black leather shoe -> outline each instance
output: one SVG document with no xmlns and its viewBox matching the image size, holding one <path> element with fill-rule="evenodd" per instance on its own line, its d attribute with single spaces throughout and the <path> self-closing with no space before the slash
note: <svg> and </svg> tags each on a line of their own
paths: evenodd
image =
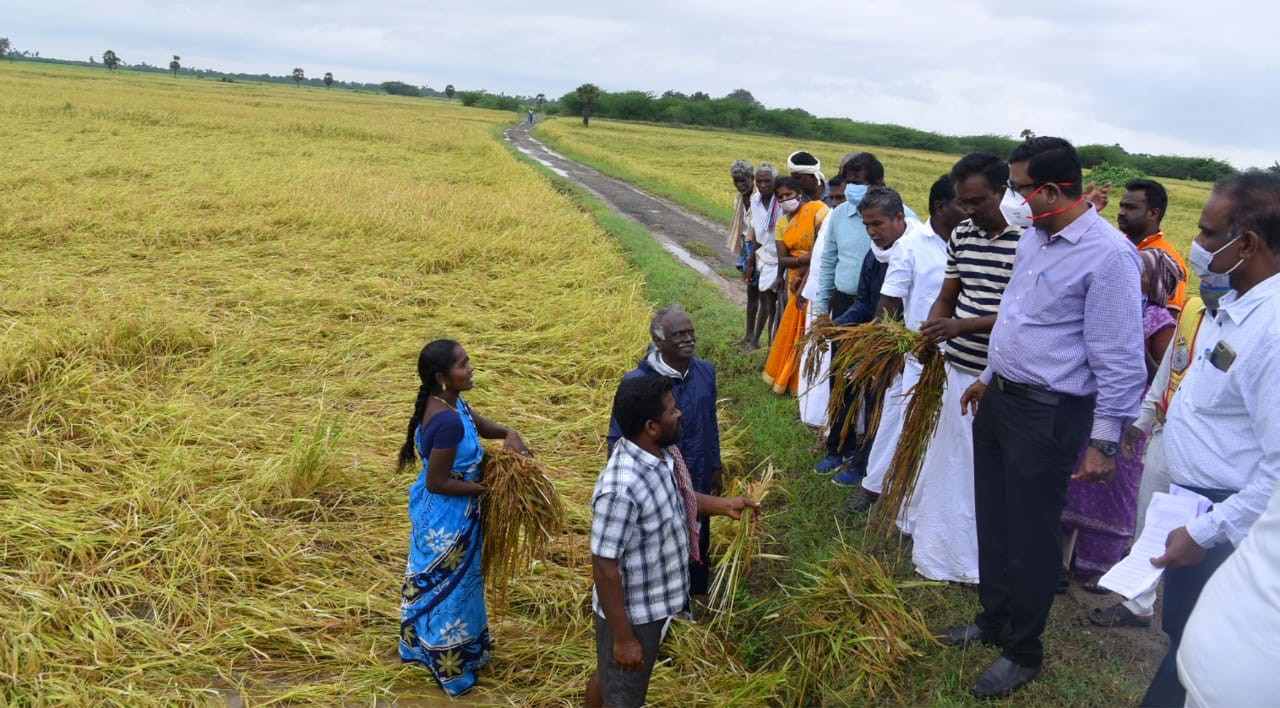
<svg viewBox="0 0 1280 708">
<path fill-rule="evenodd" d="M 983 632 L 977 624 L 969 624 L 969 625 L 954 627 L 935 632 L 933 637 L 946 647 L 963 647 L 977 643 L 994 644 L 986 638 Z"/>
<path fill-rule="evenodd" d="M 979 677 L 970 689 L 971 694 L 980 699 L 985 700 L 1001 699 L 1009 696 L 1041 673 L 1041 667 L 1024 667 L 1002 656 L 990 665 Z"/>
</svg>

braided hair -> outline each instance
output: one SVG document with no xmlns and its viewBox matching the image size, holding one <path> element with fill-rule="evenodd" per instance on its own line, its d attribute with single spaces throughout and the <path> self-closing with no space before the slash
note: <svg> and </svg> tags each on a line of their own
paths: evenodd
<svg viewBox="0 0 1280 708">
<path fill-rule="evenodd" d="M 442 392 L 441 384 L 436 379 L 437 374 L 448 376 L 457 360 L 456 352 L 460 345 L 457 341 L 446 339 L 438 339 L 427 344 L 421 351 L 418 358 L 417 371 L 421 382 L 416 399 L 414 410 L 407 427 L 406 438 L 399 452 L 397 469 L 402 470 L 414 464 L 417 458 L 415 433 L 422 421 L 428 398 Z"/>
</svg>

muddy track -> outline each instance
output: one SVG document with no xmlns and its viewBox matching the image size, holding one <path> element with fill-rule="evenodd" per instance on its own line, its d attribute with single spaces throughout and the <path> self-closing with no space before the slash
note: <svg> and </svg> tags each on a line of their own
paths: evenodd
<svg viewBox="0 0 1280 708">
<path fill-rule="evenodd" d="M 726 251 L 724 246 L 727 227 L 639 189 L 629 183 L 604 175 L 592 168 L 569 159 L 548 148 L 530 134 L 530 125 L 523 123 L 505 130 L 504 137 L 522 153 L 585 190 L 616 213 L 646 228 L 663 247 L 680 261 L 717 286 L 723 294 L 740 307 L 745 305 L 745 288 L 740 280 L 726 278 L 718 271 L 736 266 L 736 258 Z"/>
</svg>

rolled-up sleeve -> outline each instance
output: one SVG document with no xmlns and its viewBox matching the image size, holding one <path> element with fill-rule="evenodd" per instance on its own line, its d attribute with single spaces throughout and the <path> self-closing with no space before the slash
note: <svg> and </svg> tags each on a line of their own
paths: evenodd
<svg viewBox="0 0 1280 708">
<path fill-rule="evenodd" d="M 1262 453 L 1259 463 L 1242 489 L 1187 525 L 1188 532 L 1196 543 L 1206 548 L 1228 541 L 1238 546 L 1267 506 L 1280 478 L 1280 367 L 1280 340 L 1272 340 L 1263 346 L 1264 355 L 1255 359 L 1245 380 L 1257 383 L 1241 390 L 1253 431 Z"/>
<path fill-rule="evenodd" d="M 1092 433 L 1092 438 L 1118 442 L 1123 427 L 1136 419 L 1146 378 L 1145 368 L 1141 297 L 1141 266 L 1136 251 L 1119 250 L 1112 254 L 1095 273 L 1085 298 L 1083 333 L 1087 362 L 1097 382 L 1097 396 Z"/>
</svg>

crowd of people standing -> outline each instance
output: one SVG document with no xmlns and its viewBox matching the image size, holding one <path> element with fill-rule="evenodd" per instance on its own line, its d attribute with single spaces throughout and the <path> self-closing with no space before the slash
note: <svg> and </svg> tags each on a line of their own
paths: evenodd
<svg viewBox="0 0 1280 708">
<path fill-rule="evenodd" d="M 1161 625 L 1171 644 L 1142 701 L 1146 706 L 1255 704 L 1280 689 L 1270 668 L 1280 650 L 1280 532 L 1280 380 L 1280 176 L 1250 172 L 1217 183 L 1202 214 L 1186 261 L 1159 228 L 1169 200 L 1162 185 L 1146 179 L 1126 183 L 1117 228 L 1101 216 L 1108 190 L 1086 187 L 1076 149 L 1060 138 L 1037 137 L 1022 143 L 1007 160 L 983 151 L 966 155 L 932 184 L 922 221 L 889 184 L 883 164 L 869 152 L 848 153 L 830 180 L 813 154 L 800 150 L 787 158 L 788 175 L 740 159 L 730 169 L 738 195 L 727 245 L 738 254 L 749 295 L 742 349 L 769 347 L 762 377 L 775 393 L 799 397 L 800 420 L 820 431 L 828 454 L 813 469 L 848 490 L 851 513 L 866 512 L 894 480 L 886 478 L 923 365 L 909 357 L 892 381 L 878 382 L 883 412 L 875 426 L 866 420 L 871 401 L 831 392 L 839 371 L 830 353 L 802 346 L 809 332 L 894 318 L 943 349 L 946 372 L 939 420 L 897 527 L 911 539 L 914 568 L 924 578 L 977 585 L 981 609 L 969 623 L 936 631 L 939 643 L 953 648 L 984 642 L 1002 651 L 969 688 L 979 698 L 1007 697 L 1041 673 L 1048 612 L 1072 569 L 1087 590 L 1105 592 L 1099 578 L 1124 557 L 1157 493 L 1178 491 L 1203 497 L 1204 511 L 1166 534 L 1163 553 L 1148 562 L 1164 571 Z M 710 515 L 738 518 L 757 501 L 723 495 L 715 366 L 697 356 L 695 323 L 679 306 L 667 306 L 650 323 L 651 346 L 615 392 L 605 462 L 592 494 L 591 548 L 597 668 L 586 686 L 587 705 L 644 706 L 654 661 L 672 619 L 687 614 L 708 583 Z M 402 597 L 400 657 L 426 666 L 450 696 L 469 691 L 491 651 L 481 573 L 480 438 L 500 439 L 514 452 L 532 454 L 515 430 L 482 417 L 461 396 L 473 383 L 469 357 L 457 341 L 437 340 L 425 346 L 418 359 L 419 391 L 399 457 L 400 467 L 421 466 L 408 503 L 413 529 Z M 1149 626 L 1159 589 L 1155 584 L 1086 618 L 1102 627 Z M 1199 280 L 1198 295 L 1188 295 L 1189 266 Z"/>
<path fill-rule="evenodd" d="M 762 378 L 777 392 L 798 394 L 802 420 L 827 436 L 827 455 L 814 470 L 851 489 L 849 510 L 862 513 L 877 502 L 921 368 L 909 357 L 900 376 L 883 383 L 882 413 L 876 430 L 862 425 L 868 401 L 830 400 L 819 417 L 805 397 L 824 397 L 838 371 L 800 366 L 798 343 L 812 330 L 894 318 L 943 347 L 947 374 L 941 413 L 909 502 L 896 519 L 899 530 L 911 538 L 914 567 L 925 578 L 977 585 L 983 609 L 972 623 L 938 632 L 944 645 L 993 644 L 1003 651 L 970 688 L 980 698 L 1007 696 L 1037 675 L 1044 660 L 1041 638 L 1055 594 L 1065 593 L 1072 571 L 1086 591 L 1107 594 L 1098 580 L 1128 553 L 1154 493 L 1179 488 L 1205 496 L 1209 511 L 1168 535 L 1165 554 L 1150 561 L 1165 571 L 1162 625 L 1172 644 L 1144 699 L 1144 705 L 1208 705 L 1260 696 L 1270 680 L 1261 662 L 1280 650 L 1273 637 L 1245 643 L 1271 652 L 1218 651 L 1210 621 L 1245 622 L 1226 583 L 1250 580 L 1253 603 L 1268 603 L 1269 623 L 1277 619 L 1280 579 L 1274 564 L 1275 524 L 1258 522 L 1280 478 L 1280 433 L 1267 404 L 1277 390 L 1280 277 L 1280 177 L 1251 171 L 1219 182 L 1205 206 L 1187 261 L 1162 231 L 1169 195 L 1160 183 L 1140 178 L 1125 183 L 1115 227 L 1102 216 L 1110 186 L 1086 185 L 1074 146 L 1059 138 L 1028 138 L 1007 160 L 983 151 L 964 156 L 931 187 L 926 220 L 920 220 L 886 182 L 884 166 L 870 153 L 849 153 L 828 183 L 814 155 L 800 150 L 788 158 L 789 175 L 739 159 L 732 167 L 740 214 L 730 232 L 751 296 L 744 350 L 768 334 L 770 349 Z M 1157 587 L 1089 613 L 1087 620 L 1102 627 L 1150 626 Z M 1196 605 L 1201 590 L 1237 546 L 1252 551 L 1214 579 L 1215 592 Z M 1199 629 L 1197 647 L 1183 641 L 1186 626 Z M 1232 682 L 1214 675 L 1230 658 Z M 1198 296 L 1188 296 L 1191 272 L 1200 280 Z M 1216 620 L 1187 623 L 1193 611 Z M 760 314 L 783 311 L 777 326 Z M 1266 538 L 1247 544 L 1255 526 Z M 858 420 L 851 433 L 839 421 Z"/>
</svg>

